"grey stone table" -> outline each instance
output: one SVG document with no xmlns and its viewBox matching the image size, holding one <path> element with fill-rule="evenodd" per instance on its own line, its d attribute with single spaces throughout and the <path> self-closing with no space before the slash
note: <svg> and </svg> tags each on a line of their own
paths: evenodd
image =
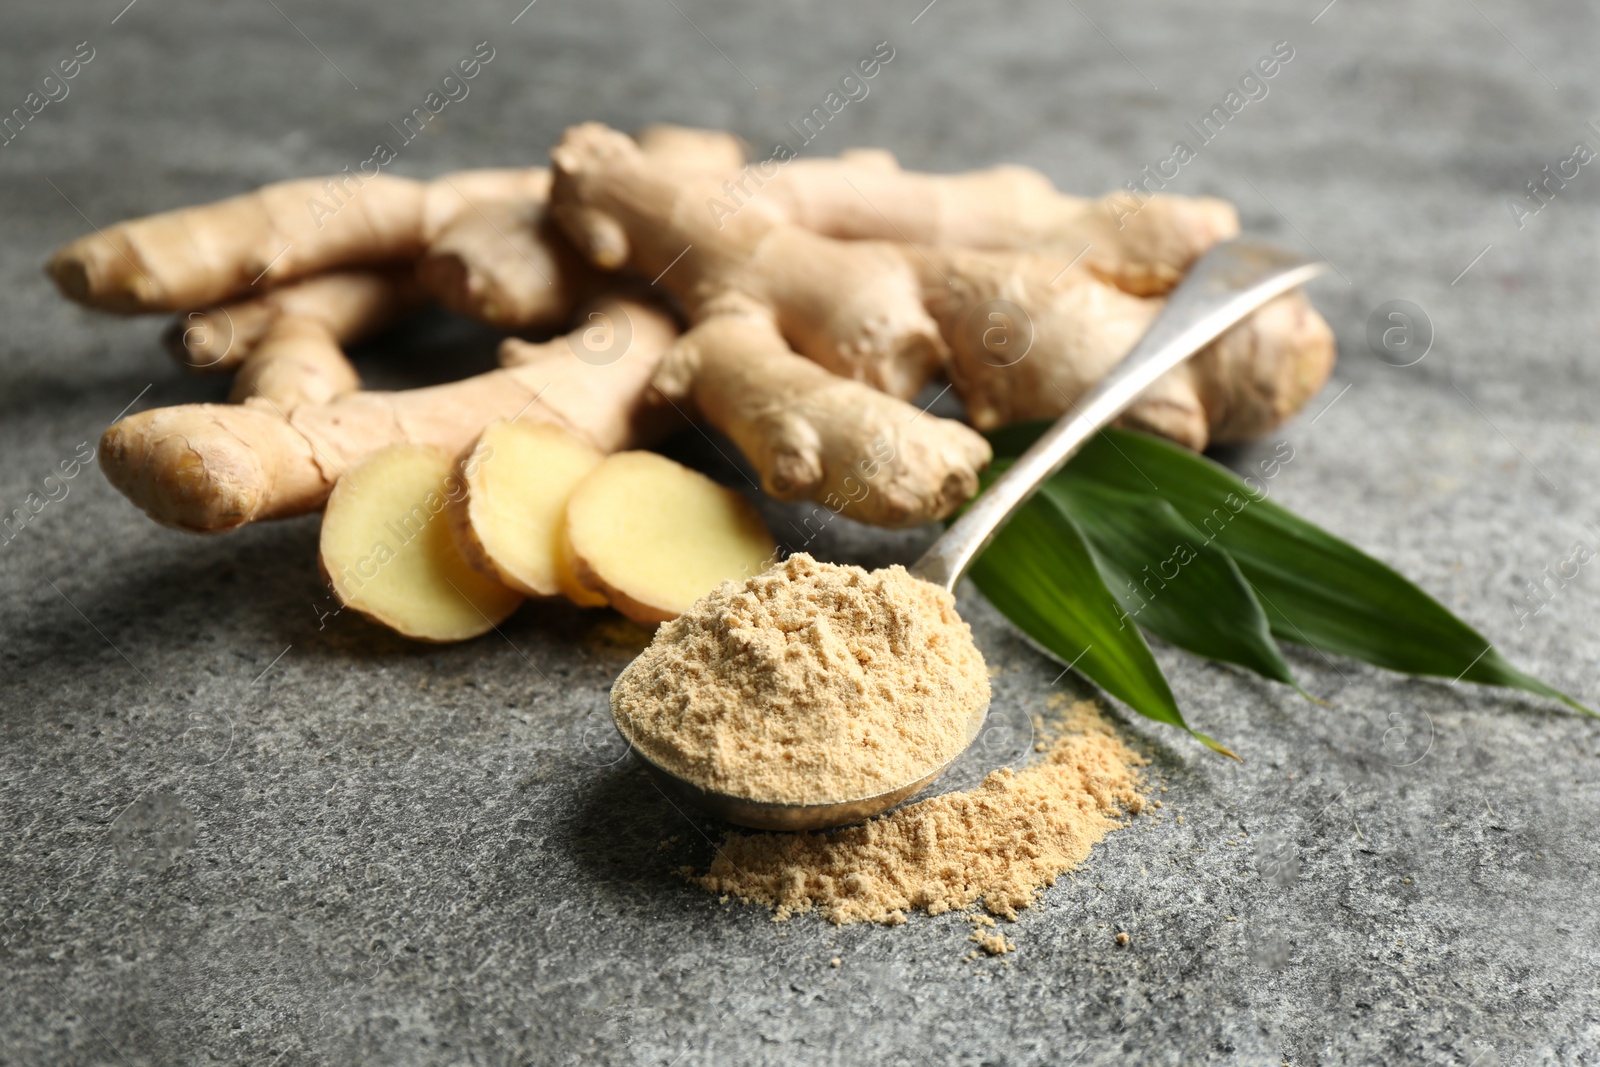
<svg viewBox="0 0 1600 1067">
<path fill-rule="evenodd" d="M 1003 961 L 963 962 L 967 926 L 953 915 L 892 929 L 789 922 L 701 894 L 671 872 L 707 860 L 719 828 L 668 808 L 611 742 L 605 691 L 643 635 L 606 615 L 524 609 L 498 635 L 447 649 L 412 646 L 327 607 L 314 567 L 314 518 L 204 540 L 153 526 L 87 468 L 65 483 L 43 481 L 125 409 L 222 397 L 222 383 L 183 378 L 158 349 L 156 322 L 94 316 L 57 300 L 38 269 L 51 248 L 96 224 L 229 194 L 268 180 L 357 166 L 480 40 L 494 57 L 430 130 L 399 150 L 397 174 L 535 161 L 571 121 L 727 125 L 762 146 L 821 103 L 849 65 L 887 40 L 894 59 L 807 151 L 880 143 L 921 169 L 1027 162 L 1074 191 L 1114 188 L 1168 159 L 1180 139 L 1198 150 L 1169 187 L 1236 200 L 1248 230 L 1322 253 L 1338 268 L 1314 292 L 1342 342 L 1337 378 L 1280 436 L 1222 457 L 1245 465 L 1287 440 L 1295 453 L 1272 487 L 1277 498 L 1395 564 L 1492 636 L 1514 660 L 1591 703 L 1599 700 L 1600 580 L 1590 565 L 1531 600 L 1527 583 L 1600 546 L 1594 279 L 1600 181 L 1595 165 L 1524 195 L 1600 134 L 1592 71 L 1598 18 L 1584 3 L 1145 3 L 730 4 L 706 0 L 317 4 L 102 0 L 7 7 L 0 17 L 0 114 L 47 90 L 58 98 L 10 129 L 0 153 L 0 505 L 58 496 L 0 549 L 0 1063 L 360 1063 L 1567 1064 L 1600 1062 L 1596 726 L 1546 702 L 1294 654 L 1293 667 L 1326 708 L 1237 672 L 1158 649 L 1192 720 L 1242 753 L 1236 766 L 1172 731 L 1129 720 L 1167 786 L 1170 818 L 1116 833 L 1007 931 L 1020 950 Z M 410 385 L 487 367 L 494 338 L 440 318 L 387 337 L 362 363 L 375 385 Z M 1084 693 L 969 590 L 961 602 L 993 664 L 1000 722 L 1024 723 L 1055 692 Z M 912 558 L 929 532 L 887 535 L 837 522 L 812 548 L 870 565 Z M 1279 41 L 1294 55 L 1209 144 L 1189 131 Z M 1417 346 L 1374 355 L 1368 321 L 1394 299 L 1416 305 Z M 688 432 L 673 447 L 723 476 L 715 450 Z M 1000 732 L 982 757 L 1001 763 L 1028 740 Z M 64 86 L 42 78 L 76 51 L 90 57 Z"/>
</svg>

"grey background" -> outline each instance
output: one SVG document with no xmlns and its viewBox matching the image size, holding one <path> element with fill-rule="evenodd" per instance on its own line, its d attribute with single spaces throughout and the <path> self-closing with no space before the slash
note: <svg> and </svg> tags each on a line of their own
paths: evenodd
<svg viewBox="0 0 1600 1067">
<path fill-rule="evenodd" d="M 1245 757 L 1231 765 L 1170 730 L 1130 721 L 1168 788 L 1162 820 L 1138 819 L 1005 931 L 1020 947 L 1006 961 L 965 962 L 967 925 L 954 915 L 890 929 L 787 922 L 683 886 L 672 869 L 708 861 L 719 826 L 674 812 L 616 751 L 604 713 L 608 683 L 643 635 L 608 615 L 529 607 L 494 635 L 453 648 L 414 647 L 347 615 L 320 620 L 313 517 L 204 540 L 153 526 L 88 469 L 0 552 L 0 1063 L 357 1063 L 1575 1064 L 1600 1061 L 1596 887 L 1597 728 L 1549 703 L 1293 653 L 1293 666 L 1326 708 L 1237 672 L 1158 649 L 1191 720 Z M 156 345 L 158 322 L 93 316 L 56 298 L 38 269 L 53 246 L 114 220 L 356 163 L 481 39 L 497 53 L 470 93 L 396 161 L 399 174 L 537 161 L 568 122 L 726 124 L 762 147 L 881 39 L 896 57 L 813 150 L 880 143 L 914 167 L 953 170 L 1005 159 L 1039 166 L 1070 191 L 1097 192 L 1134 177 L 1280 39 L 1296 57 L 1172 186 L 1235 199 L 1250 231 L 1323 252 L 1339 270 L 1314 289 L 1342 344 L 1337 378 L 1282 435 L 1223 457 L 1242 467 L 1289 440 L 1296 456 L 1271 485 L 1276 498 L 1396 565 L 1493 637 L 1513 660 L 1593 704 L 1600 604 L 1588 565 L 1537 614 L 1518 620 L 1525 584 L 1585 544 L 1598 549 L 1593 287 L 1600 175 L 1591 164 L 1520 230 L 1505 202 L 1582 140 L 1600 145 L 1593 77 L 1597 14 L 1585 3 L 1064 3 L 739 4 L 692 0 L 616 3 L 501 3 L 105 2 L 7 6 L 0 20 L 0 110 L 9 111 L 84 39 L 96 58 L 0 155 L 0 504 L 11 509 L 123 409 L 222 397 L 224 383 L 183 378 Z M 997 676 L 996 727 L 975 759 L 994 766 L 1027 750 L 1027 719 L 1053 692 L 1084 693 L 969 592 L 961 603 Z M 362 363 L 375 386 L 413 385 L 487 367 L 492 336 L 435 319 L 386 338 Z M 1423 307 L 1436 337 L 1423 362 L 1395 369 L 1367 349 L 1368 316 L 1398 298 Z M 867 565 L 912 558 L 927 534 L 887 535 L 838 522 L 813 549 Z M 714 471 L 716 454 L 690 431 L 674 447 Z"/>
</svg>

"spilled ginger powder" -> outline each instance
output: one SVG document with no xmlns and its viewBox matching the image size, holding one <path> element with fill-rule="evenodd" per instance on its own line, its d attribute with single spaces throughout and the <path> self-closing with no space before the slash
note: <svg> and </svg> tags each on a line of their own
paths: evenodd
<svg viewBox="0 0 1600 1067">
<path fill-rule="evenodd" d="M 949 592 L 896 566 L 876 571 L 825 563 L 800 552 L 742 584 L 727 581 L 681 616 L 662 625 L 646 650 L 622 672 L 611 692 L 613 714 L 640 752 L 667 771 L 712 791 L 758 801 L 801 804 L 834 802 L 876 795 L 921 778 L 961 754 L 978 725 L 990 697 L 986 666 Z"/>
<path fill-rule="evenodd" d="M 1119 738 L 1092 702 L 1078 702 L 1068 711 L 1063 730 L 1035 764 L 1018 771 L 996 769 L 971 791 L 949 793 L 909 805 L 863 824 L 823 834 L 729 834 L 707 873 L 690 880 L 709 891 L 772 907 L 777 920 L 818 909 L 834 923 L 904 923 L 909 910 L 935 915 L 980 903 L 989 912 L 1011 920 L 1062 874 L 1076 868 L 1125 815 L 1143 810 L 1139 767 L 1148 762 Z M 1015 948 L 1000 935 L 973 931 L 983 951 L 996 955 Z"/>
</svg>

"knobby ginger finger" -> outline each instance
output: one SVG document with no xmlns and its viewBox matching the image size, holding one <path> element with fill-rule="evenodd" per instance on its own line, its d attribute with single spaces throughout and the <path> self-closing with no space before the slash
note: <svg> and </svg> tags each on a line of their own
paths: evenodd
<svg viewBox="0 0 1600 1067">
<path fill-rule="evenodd" d="M 288 410 L 258 397 L 239 405 L 200 404 L 154 409 L 129 416 L 110 426 L 101 440 L 100 463 L 110 482 L 159 522 L 198 532 L 217 532 L 255 521 L 305 513 L 321 507 L 340 475 L 372 451 L 396 443 L 427 444 L 459 455 L 491 421 L 514 418 L 557 424 L 604 453 L 649 439 L 660 428 L 662 415 L 646 396 L 651 377 L 678 330 L 670 315 L 647 304 L 618 300 L 606 312 L 625 326 L 626 342 L 600 360 L 587 354 L 581 336 L 565 336 L 541 345 L 526 345 L 534 353 L 518 365 L 431 388 L 389 393 L 352 392 L 323 405 L 305 404 Z"/>
</svg>

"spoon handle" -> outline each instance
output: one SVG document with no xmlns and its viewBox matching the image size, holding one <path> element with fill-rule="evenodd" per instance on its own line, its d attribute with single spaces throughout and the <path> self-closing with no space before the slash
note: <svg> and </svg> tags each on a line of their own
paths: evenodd
<svg viewBox="0 0 1600 1067">
<path fill-rule="evenodd" d="M 1266 302 L 1320 274 L 1327 265 L 1258 241 L 1238 239 L 1217 245 L 1198 260 L 1174 291 L 1144 337 L 1121 362 L 1017 459 L 929 548 L 910 569 L 912 574 L 951 590 L 1008 518 L 1085 443 L 1129 407 L 1147 387 Z"/>
</svg>

